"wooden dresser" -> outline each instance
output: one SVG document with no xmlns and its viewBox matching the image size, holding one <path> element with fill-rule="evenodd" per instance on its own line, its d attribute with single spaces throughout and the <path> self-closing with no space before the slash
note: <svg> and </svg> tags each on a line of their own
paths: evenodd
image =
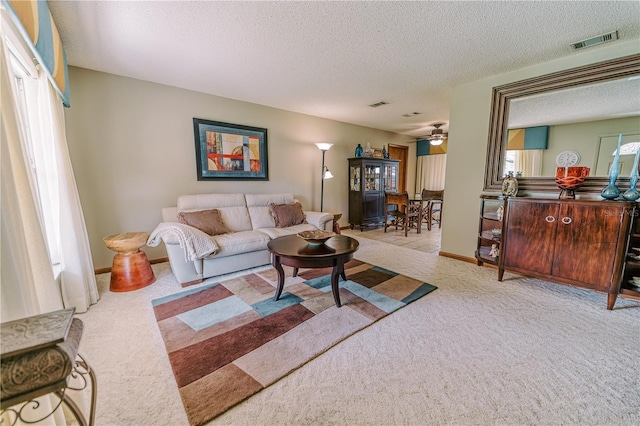
<svg viewBox="0 0 640 426">
<path fill-rule="evenodd" d="M 567 200 L 532 198 L 506 198 L 497 262 L 498 278 L 501 282 L 505 270 L 552 281 L 600 291 L 608 294 L 607 309 L 612 309 L 621 290 L 621 285 L 625 271 L 628 248 L 636 211 L 635 202 L 588 200 Z"/>
</svg>

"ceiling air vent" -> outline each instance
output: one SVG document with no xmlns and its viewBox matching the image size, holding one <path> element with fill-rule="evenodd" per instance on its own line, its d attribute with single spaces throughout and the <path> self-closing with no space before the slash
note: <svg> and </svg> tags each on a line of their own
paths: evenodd
<svg viewBox="0 0 640 426">
<path fill-rule="evenodd" d="M 613 32 L 594 37 L 581 41 L 571 44 L 572 49 L 580 49 L 593 46 L 604 43 L 616 40 L 618 39 L 618 31 Z"/>
<path fill-rule="evenodd" d="M 404 114 L 401 116 L 406 117 L 410 117 L 421 114 L 420 112 L 413 112 L 411 113 Z"/>
<path fill-rule="evenodd" d="M 389 102 L 384 101 L 380 101 L 369 105 L 371 107 L 376 108 L 385 105 L 389 104 Z"/>
</svg>

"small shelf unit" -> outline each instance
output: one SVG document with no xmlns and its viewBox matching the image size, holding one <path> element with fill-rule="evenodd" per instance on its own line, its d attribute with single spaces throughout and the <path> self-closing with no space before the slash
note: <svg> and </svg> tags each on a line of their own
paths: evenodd
<svg viewBox="0 0 640 426">
<path fill-rule="evenodd" d="M 503 231 L 503 216 L 506 209 L 506 197 L 494 195 L 481 195 L 481 203 L 479 218 L 479 224 L 477 242 L 477 248 L 475 256 L 479 267 L 486 263 L 492 265 L 498 265 L 499 260 L 501 253 L 501 238 Z M 499 230 L 498 235 L 494 234 L 495 230 Z"/>
<path fill-rule="evenodd" d="M 634 259 L 630 257 L 640 255 L 640 251 L 633 250 L 636 248 L 640 248 L 640 220 L 638 215 L 640 208 L 636 205 L 633 217 L 632 231 L 629 235 L 629 239 L 627 247 L 626 256 L 624 267 L 623 276 L 620 287 L 620 294 L 626 297 L 640 300 L 640 287 L 634 286 L 631 282 L 634 277 L 640 277 L 640 259 Z"/>
</svg>

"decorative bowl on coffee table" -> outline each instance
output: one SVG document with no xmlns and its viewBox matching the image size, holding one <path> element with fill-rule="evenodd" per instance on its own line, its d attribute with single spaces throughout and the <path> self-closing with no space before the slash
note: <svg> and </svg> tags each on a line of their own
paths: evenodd
<svg viewBox="0 0 640 426">
<path fill-rule="evenodd" d="M 302 231 L 297 234 L 300 238 L 304 239 L 309 245 L 321 245 L 325 243 L 328 239 L 335 235 L 335 232 L 330 231 L 318 230 L 309 230 L 307 231 Z"/>
<path fill-rule="evenodd" d="M 556 184 L 562 189 L 558 199 L 575 199 L 575 189 L 579 188 L 584 182 L 585 178 L 589 176 L 590 168 L 581 166 L 575 166 L 571 167 L 558 167 L 556 173 L 555 180 Z"/>
</svg>

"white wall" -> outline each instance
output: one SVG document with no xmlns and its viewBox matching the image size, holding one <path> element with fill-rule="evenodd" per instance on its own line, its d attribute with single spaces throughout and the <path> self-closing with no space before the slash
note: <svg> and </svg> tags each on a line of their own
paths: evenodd
<svg viewBox="0 0 640 426">
<path fill-rule="evenodd" d="M 343 212 L 341 224 L 345 226 L 348 213 L 348 195 L 347 158 L 352 157 L 357 143 L 379 148 L 390 143 L 410 146 L 407 183 L 409 194 L 414 192 L 415 170 L 415 138 L 186 90 L 80 68 L 70 67 L 71 108 L 66 111 L 66 128 L 72 162 L 88 229 L 95 268 L 110 267 L 114 253 L 104 247 L 102 238 L 115 233 L 153 230 L 161 220 L 161 207 L 175 205 L 178 195 L 199 193 L 264 192 L 292 192 L 302 203 L 304 208 L 320 210 L 320 180 L 322 156 L 314 142 L 328 142 L 336 144 L 326 153 L 326 163 L 335 177 L 325 182 L 324 211 Z M 268 181 L 197 181 L 194 138 L 192 121 L 194 117 L 268 129 Z M 166 257 L 163 246 L 144 249 L 150 259 Z"/>
<path fill-rule="evenodd" d="M 596 172 L 597 161 L 600 150 L 600 137 L 615 136 L 616 143 L 619 133 L 628 134 L 640 134 L 640 119 L 636 117 L 630 117 L 569 124 L 550 126 L 549 131 L 549 142 L 548 149 L 544 151 L 542 176 L 555 176 L 556 168 L 556 158 L 559 153 L 565 150 L 573 150 L 581 154 L 581 162 L 576 165 L 590 167 L 590 176 L 608 177 L 609 164 L 600 167 L 600 173 Z"/>
<path fill-rule="evenodd" d="M 563 59 L 536 65 L 456 87 L 452 93 L 452 104 L 450 118 L 448 154 L 445 187 L 445 209 L 443 217 L 441 251 L 459 256 L 473 258 L 477 242 L 478 217 L 479 213 L 479 196 L 483 191 L 490 113 L 493 87 L 562 70 L 634 54 L 640 53 L 640 42 L 635 40 L 628 42 L 616 42 L 606 45 L 590 48 L 580 53 L 568 52 L 569 56 Z"/>
</svg>

